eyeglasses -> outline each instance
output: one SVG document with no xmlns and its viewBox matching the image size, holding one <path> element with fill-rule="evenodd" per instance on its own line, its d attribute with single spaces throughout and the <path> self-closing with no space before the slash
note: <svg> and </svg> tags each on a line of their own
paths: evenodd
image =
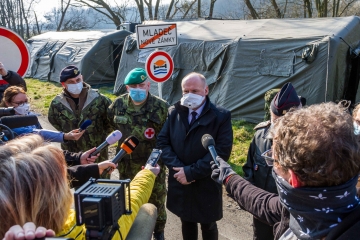
<svg viewBox="0 0 360 240">
<path fill-rule="evenodd" d="M 19 106 L 23 106 L 25 104 L 30 102 L 31 100 L 32 99 L 27 99 L 27 100 L 19 102 L 12 102 L 10 103 L 17 104 Z"/>
<path fill-rule="evenodd" d="M 272 157 L 272 149 L 270 149 L 261 154 L 261 157 L 263 157 L 265 161 L 268 166 L 273 166 L 274 160 Z"/>
</svg>

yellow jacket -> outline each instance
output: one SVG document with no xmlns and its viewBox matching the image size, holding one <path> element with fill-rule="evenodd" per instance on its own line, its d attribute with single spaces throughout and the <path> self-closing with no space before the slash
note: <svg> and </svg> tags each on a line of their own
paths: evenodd
<svg viewBox="0 0 360 240">
<path fill-rule="evenodd" d="M 149 170 L 145 169 L 138 173 L 130 183 L 130 187 L 131 205 L 132 215 L 122 215 L 118 221 L 120 227 L 120 231 L 123 239 L 125 239 L 140 208 L 143 204 L 147 203 L 150 197 L 153 187 L 156 176 Z M 76 239 L 77 240 L 86 239 L 85 235 L 86 231 L 85 225 L 80 226 L 76 226 L 76 217 L 74 209 L 70 209 L 68 218 L 65 223 L 62 231 L 56 234 L 58 236 Z M 112 238 L 114 240 L 121 240 L 120 236 L 117 231 Z"/>
</svg>

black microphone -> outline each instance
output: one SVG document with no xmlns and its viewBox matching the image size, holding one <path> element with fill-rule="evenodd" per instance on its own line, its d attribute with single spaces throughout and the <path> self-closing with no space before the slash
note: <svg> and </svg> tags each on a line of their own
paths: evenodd
<svg viewBox="0 0 360 240">
<path fill-rule="evenodd" d="M 1 124 L 5 125 L 11 129 L 16 128 L 34 125 L 37 125 L 38 123 L 38 119 L 36 115 L 14 115 L 12 116 L 7 116 L 1 117 L 0 122 Z"/>
<path fill-rule="evenodd" d="M 121 148 L 120 150 L 111 161 L 112 163 L 116 164 L 127 154 L 131 154 L 139 144 L 139 140 L 134 136 L 130 136 L 124 140 L 120 147 Z M 101 178 L 105 178 L 108 173 L 112 168 L 113 167 L 107 167 L 109 168 L 105 169 L 101 175 Z"/>
<path fill-rule="evenodd" d="M 92 122 L 92 121 L 88 119 L 84 121 L 81 125 L 79 129 L 80 132 L 84 130 L 93 123 Z"/>
<path fill-rule="evenodd" d="M 110 133 L 106 139 L 102 144 L 98 146 L 94 152 L 89 155 L 89 157 L 97 155 L 100 151 L 108 146 L 113 144 L 117 142 L 117 141 L 121 139 L 122 135 L 122 134 L 119 130 L 116 130 L 111 133 L 111 135 Z"/>
<path fill-rule="evenodd" d="M 215 142 L 213 138 L 210 134 L 204 134 L 202 137 L 201 141 L 204 148 L 209 150 L 210 153 L 215 163 L 218 167 L 220 166 L 219 162 L 216 159 L 217 155 L 218 156 L 214 146 L 215 146 Z"/>
</svg>

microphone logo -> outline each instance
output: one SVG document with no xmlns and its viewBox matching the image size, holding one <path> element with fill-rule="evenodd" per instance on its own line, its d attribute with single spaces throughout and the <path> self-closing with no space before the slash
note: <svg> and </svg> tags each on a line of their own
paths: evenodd
<svg viewBox="0 0 360 240">
<path fill-rule="evenodd" d="M 134 148 L 138 145 L 136 144 L 131 140 L 133 139 L 129 139 L 128 143 Z"/>
</svg>

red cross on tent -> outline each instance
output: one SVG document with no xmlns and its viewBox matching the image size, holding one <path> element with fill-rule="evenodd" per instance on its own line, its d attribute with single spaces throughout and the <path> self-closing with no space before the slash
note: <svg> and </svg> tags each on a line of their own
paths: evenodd
<svg viewBox="0 0 360 240">
<path fill-rule="evenodd" d="M 153 138 L 155 134 L 155 130 L 152 128 L 147 128 L 144 133 L 144 136 L 148 139 L 149 139 Z"/>
</svg>

